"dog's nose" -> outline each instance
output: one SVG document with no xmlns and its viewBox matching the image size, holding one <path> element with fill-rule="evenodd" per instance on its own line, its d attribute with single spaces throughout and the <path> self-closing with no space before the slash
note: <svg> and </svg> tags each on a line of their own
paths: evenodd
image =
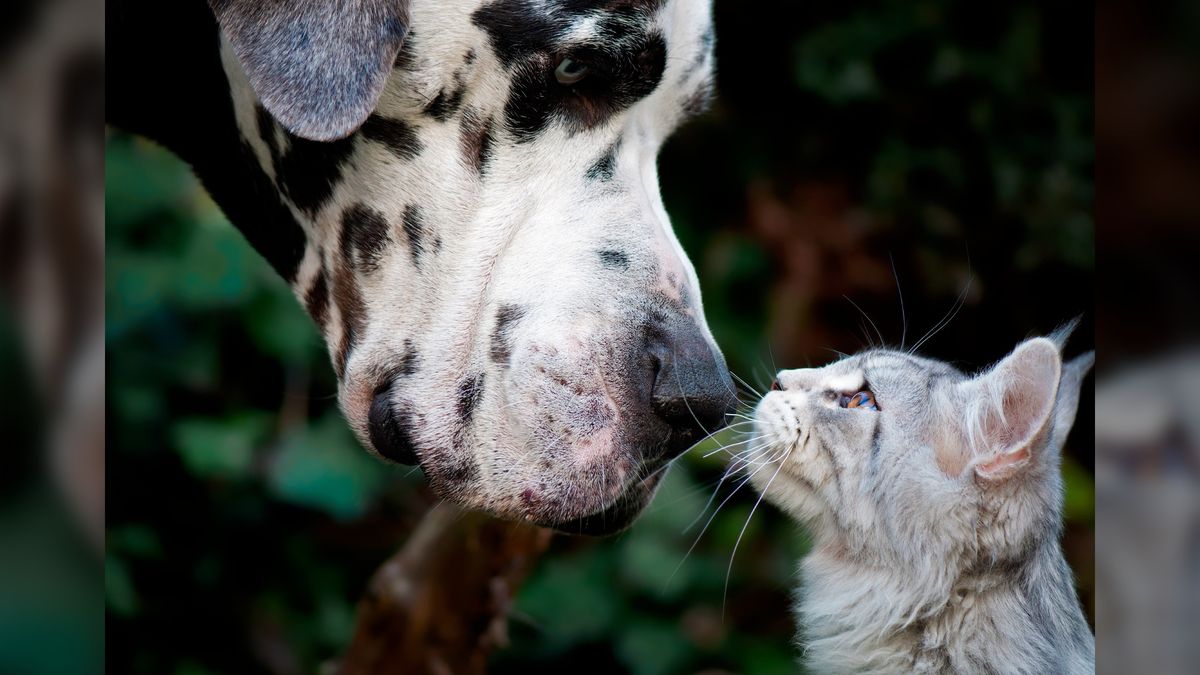
<svg viewBox="0 0 1200 675">
<path fill-rule="evenodd" d="M 418 460 L 410 434 L 406 415 L 396 409 L 390 384 L 377 390 L 373 398 L 368 417 L 368 430 L 370 440 L 376 451 L 383 457 L 402 464 L 411 465 L 417 464 Z"/>
<path fill-rule="evenodd" d="M 689 321 L 670 331 L 661 331 L 651 339 L 649 346 L 651 356 L 657 365 L 652 390 L 652 402 L 655 413 L 671 427 L 672 432 L 668 450 L 671 457 L 677 456 L 706 435 L 724 426 L 727 414 L 734 412 L 738 403 L 734 387 L 723 358 L 699 327 Z"/>
</svg>

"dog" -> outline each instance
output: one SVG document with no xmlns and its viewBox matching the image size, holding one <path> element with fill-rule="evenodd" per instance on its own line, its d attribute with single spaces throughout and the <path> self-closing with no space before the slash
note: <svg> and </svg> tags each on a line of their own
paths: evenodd
<svg viewBox="0 0 1200 675">
<path fill-rule="evenodd" d="M 232 223 L 293 288 L 327 342 L 345 419 L 365 447 L 387 460 L 420 465 L 436 495 L 462 506 L 576 533 L 604 534 L 625 528 L 651 499 L 669 461 L 721 424 L 736 404 L 735 388 L 705 320 L 696 275 L 671 227 L 659 193 L 655 162 L 659 148 L 674 129 L 706 108 L 713 88 L 714 40 L 708 0 L 210 0 L 114 2 L 108 5 L 109 123 L 160 142 L 188 162 Z"/>
</svg>

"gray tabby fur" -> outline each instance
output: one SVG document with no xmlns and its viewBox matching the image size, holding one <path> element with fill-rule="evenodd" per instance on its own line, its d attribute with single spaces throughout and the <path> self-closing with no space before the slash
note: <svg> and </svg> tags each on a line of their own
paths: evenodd
<svg viewBox="0 0 1200 675">
<path fill-rule="evenodd" d="M 1065 364 L 1060 352 L 1072 325 L 1049 337 L 1028 339 L 997 365 L 973 378 L 942 362 L 881 348 L 848 357 L 823 368 L 782 371 L 778 378 L 783 390 L 769 392 L 755 409 L 756 429 L 763 447 L 748 459 L 752 482 L 766 497 L 808 527 L 814 539 L 813 551 L 801 563 L 802 585 L 796 596 L 803 660 L 814 673 L 1092 673 L 1096 644 L 1075 595 L 1072 574 L 1061 552 L 1063 486 L 1059 466 L 1062 447 L 1075 418 L 1081 384 L 1095 358 L 1092 351 Z M 851 393 L 870 387 L 880 410 L 841 408 L 829 393 Z"/>
</svg>

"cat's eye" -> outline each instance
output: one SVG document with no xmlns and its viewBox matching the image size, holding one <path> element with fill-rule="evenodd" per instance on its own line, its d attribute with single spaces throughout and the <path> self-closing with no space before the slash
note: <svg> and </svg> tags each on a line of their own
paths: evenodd
<svg viewBox="0 0 1200 675">
<path fill-rule="evenodd" d="M 554 72 L 555 77 L 558 82 L 563 85 L 573 85 L 585 78 L 589 71 L 589 67 L 587 64 L 569 57 L 563 57 L 557 66 Z"/>
<path fill-rule="evenodd" d="M 868 390 L 862 390 L 850 395 L 842 394 L 838 400 L 840 408 L 857 408 L 878 411 L 879 409 L 873 393 Z"/>
</svg>

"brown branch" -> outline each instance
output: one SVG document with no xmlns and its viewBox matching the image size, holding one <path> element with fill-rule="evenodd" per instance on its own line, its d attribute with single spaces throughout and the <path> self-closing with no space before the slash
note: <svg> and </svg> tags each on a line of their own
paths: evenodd
<svg viewBox="0 0 1200 675">
<path fill-rule="evenodd" d="M 354 637 L 337 670 L 340 675 L 467 675 L 484 673 L 490 650 L 507 645 L 507 617 L 513 595 L 549 543 L 551 532 L 528 524 L 508 522 L 442 504 L 429 511 L 404 547 L 377 570 L 359 604 Z"/>
</svg>

